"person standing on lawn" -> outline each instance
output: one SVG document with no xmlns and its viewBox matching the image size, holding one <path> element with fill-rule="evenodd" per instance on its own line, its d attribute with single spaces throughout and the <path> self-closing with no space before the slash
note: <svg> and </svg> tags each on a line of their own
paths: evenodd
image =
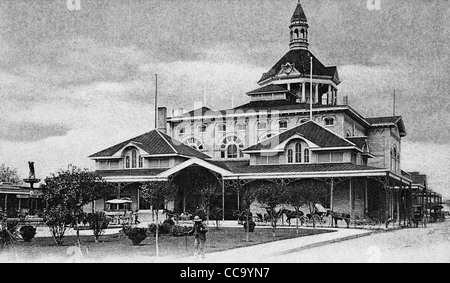
<svg viewBox="0 0 450 283">
<path fill-rule="evenodd" d="M 194 256 L 196 257 L 201 256 L 201 258 L 205 258 L 205 253 L 204 249 L 206 240 L 206 234 L 208 231 L 207 227 L 204 224 L 199 216 L 195 216 L 194 219 L 194 224 L 191 230 L 186 234 L 190 235 L 194 235 L 195 236 L 194 245 Z"/>
</svg>

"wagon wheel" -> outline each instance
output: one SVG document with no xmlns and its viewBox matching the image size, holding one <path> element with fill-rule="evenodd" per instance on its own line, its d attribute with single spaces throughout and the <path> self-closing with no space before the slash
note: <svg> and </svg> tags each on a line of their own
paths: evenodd
<svg viewBox="0 0 450 283">
<path fill-rule="evenodd" d="M 311 220 L 310 221 L 314 224 L 312 225 L 316 224 L 315 225 L 319 224 L 320 226 L 321 227 L 322 227 L 322 223 L 320 217 L 316 214 L 315 214 L 311 216 Z"/>
</svg>

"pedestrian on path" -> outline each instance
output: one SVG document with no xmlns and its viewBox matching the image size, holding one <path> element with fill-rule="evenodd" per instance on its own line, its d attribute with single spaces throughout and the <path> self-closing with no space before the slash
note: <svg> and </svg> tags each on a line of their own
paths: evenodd
<svg viewBox="0 0 450 283">
<path fill-rule="evenodd" d="M 199 216 L 195 216 L 194 219 L 194 224 L 192 228 L 187 234 L 189 235 L 193 235 L 195 236 L 194 243 L 194 257 L 198 257 L 200 254 L 201 258 L 205 258 L 205 251 L 204 251 L 206 239 L 206 234 L 208 231 L 207 227 L 206 227 L 202 221 Z"/>
</svg>

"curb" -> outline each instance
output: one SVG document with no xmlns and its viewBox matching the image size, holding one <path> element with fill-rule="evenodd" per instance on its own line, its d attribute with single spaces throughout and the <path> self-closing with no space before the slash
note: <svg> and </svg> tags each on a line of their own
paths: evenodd
<svg viewBox="0 0 450 283">
<path fill-rule="evenodd" d="M 366 236 L 372 235 L 376 233 L 375 231 L 371 231 L 371 232 L 364 233 L 353 235 L 343 237 L 324 241 L 306 245 L 301 247 L 283 251 L 284 252 L 280 252 L 272 254 L 274 256 L 284 255 L 309 249 L 318 247 L 330 244 L 335 243 L 341 242 L 354 239 L 359 238 Z"/>
</svg>

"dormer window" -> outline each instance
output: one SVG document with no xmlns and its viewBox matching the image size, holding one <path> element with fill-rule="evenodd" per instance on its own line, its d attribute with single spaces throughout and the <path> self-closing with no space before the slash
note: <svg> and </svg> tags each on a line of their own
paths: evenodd
<svg viewBox="0 0 450 283">
<path fill-rule="evenodd" d="M 332 117 L 328 117 L 324 119 L 325 125 L 328 126 L 333 126 L 335 123 L 335 119 Z"/>
<path fill-rule="evenodd" d="M 308 148 L 304 148 L 307 146 L 306 145 L 305 143 L 302 147 L 302 143 L 301 141 L 297 141 L 287 146 L 286 156 L 287 154 L 287 163 L 300 163 L 304 162 L 305 163 L 309 163 L 310 157 L 310 152 Z M 303 161 L 302 159 L 303 156 Z"/>
<path fill-rule="evenodd" d="M 217 127 L 218 132 L 226 132 L 226 124 L 219 124 Z"/>
<path fill-rule="evenodd" d="M 286 130 L 288 127 L 288 121 L 286 120 L 282 120 L 280 121 L 279 122 L 279 127 L 280 131 L 282 130 Z"/>
<path fill-rule="evenodd" d="M 136 168 L 137 166 L 137 152 L 138 151 L 134 150 L 132 152 L 131 162 L 131 166 L 132 168 Z"/>
<path fill-rule="evenodd" d="M 140 154 L 138 157 L 138 164 L 139 168 L 143 168 L 143 158 Z"/>
<path fill-rule="evenodd" d="M 130 168 L 130 156 L 126 156 L 125 159 L 125 168 Z"/>
<path fill-rule="evenodd" d="M 262 131 L 267 129 L 267 123 L 265 122 L 259 122 L 257 127 L 259 131 Z"/>
<path fill-rule="evenodd" d="M 307 148 L 305 149 L 304 150 L 304 163 L 309 163 L 310 161 L 310 152 L 308 148 Z"/>
<path fill-rule="evenodd" d="M 180 137 L 184 136 L 186 131 L 186 128 L 185 127 L 181 127 L 178 132 Z"/>
<path fill-rule="evenodd" d="M 205 133 L 207 128 L 207 125 L 205 124 L 203 124 L 198 127 L 198 131 L 201 133 Z"/>
</svg>

